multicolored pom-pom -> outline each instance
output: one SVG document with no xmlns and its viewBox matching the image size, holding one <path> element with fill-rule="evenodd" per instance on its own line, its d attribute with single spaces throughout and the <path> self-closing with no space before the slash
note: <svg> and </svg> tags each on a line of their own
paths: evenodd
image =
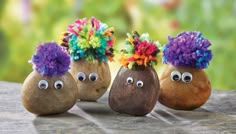
<svg viewBox="0 0 236 134">
<path fill-rule="evenodd" d="M 209 64 L 209 62 L 212 58 L 212 55 L 211 50 L 207 49 L 211 44 L 209 40 L 205 39 L 200 32 L 196 32 L 191 31 L 187 32 L 183 32 L 179 34 L 175 37 L 170 37 L 168 38 L 168 42 L 163 48 L 163 59 L 162 59 L 165 64 L 170 63 L 175 66 L 180 66 L 197 68 L 200 69 L 207 68 Z"/>
<path fill-rule="evenodd" d="M 57 44 L 58 43 L 52 42 L 49 42 L 41 44 L 37 47 L 37 50 L 30 61 L 33 65 L 33 69 L 35 70 L 43 76 L 49 77 L 58 76 L 64 75 L 69 69 L 70 62 L 70 58 L 66 50 L 62 47 Z"/>
<path fill-rule="evenodd" d="M 105 24 L 96 19 L 96 18 L 92 17 L 91 19 L 84 18 L 75 20 L 73 24 L 69 25 L 66 32 L 64 33 L 61 45 L 67 48 L 72 59 L 72 60 L 76 60 L 85 59 L 90 61 L 91 60 L 97 59 L 101 62 L 107 61 L 108 60 L 113 61 L 114 54 L 113 53 L 113 45 L 115 41 L 115 37 L 113 36 L 114 30 L 113 26 L 110 28 Z"/>
<path fill-rule="evenodd" d="M 136 32 L 134 32 L 132 36 L 130 33 L 127 33 L 127 37 L 125 45 L 125 49 L 123 49 L 121 50 L 122 54 L 120 59 L 119 60 L 121 64 L 125 67 L 127 67 L 130 69 L 131 69 L 136 66 L 151 66 L 155 64 L 157 64 L 158 58 L 158 54 L 160 51 L 158 46 L 160 45 L 159 43 L 151 40 L 150 41 L 149 34 L 145 33 L 141 35 L 140 35 Z"/>
</svg>

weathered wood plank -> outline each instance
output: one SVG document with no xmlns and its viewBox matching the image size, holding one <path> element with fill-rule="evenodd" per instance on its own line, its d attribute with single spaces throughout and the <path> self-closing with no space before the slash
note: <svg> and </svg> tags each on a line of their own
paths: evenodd
<svg viewBox="0 0 236 134">
<path fill-rule="evenodd" d="M 236 133 L 236 90 L 222 91 L 218 90 L 214 90 L 208 102 L 200 108 L 193 111 L 178 111 L 167 108 L 157 103 L 154 110 L 148 115 L 144 117 L 136 117 L 117 113 L 112 111 L 107 104 L 107 93 L 97 102 L 79 102 L 68 112 L 63 114 L 43 117 L 38 117 L 26 111 L 21 103 L 20 96 L 21 84 L 5 82 L 0 82 L 0 134 L 15 134 L 17 133 L 22 134 L 37 133 L 41 134 L 50 133 L 64 134 L 81 133 L 91 134 L 100 133 L 130 133 L 128 134 L 137 133 L 143 134 L 146 133 L 176 134 L 190 133 L 193 134 L 232 134 Z"/>
</svg>

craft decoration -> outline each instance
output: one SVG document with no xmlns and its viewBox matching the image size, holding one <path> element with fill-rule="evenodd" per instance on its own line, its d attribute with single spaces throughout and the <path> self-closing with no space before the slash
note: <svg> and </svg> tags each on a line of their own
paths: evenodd
<svg viewBox="0 0 236 134">
<path fill-rule="evenodd" d="M 104 94 L 108 87 L 111 81 L 111 76 L 109 66 L 107 62 L 109 61 L 113 61 L 114 54 L 113 45 L 115 41 L 115 37 L 113 36 L 114 32 L 114 27 L 109 28 L 106 24 L 93 17 L 89 19 L 85 18 L 75 20 L 74 23 L 69 25 L 66 32 L 64 33 L 61 45 L 67 48 L 68 51 L 72 60 L 70 72 L 74 78 L 77 82 L 77 85 L 80 93 L 78 97 L 80 100 L 87 101 L 95 101 Z"/>
<path fill-rule="evenodd" d="M 108 60 L 113 61 L 114 53 L 113 46 L 115 39 L 113 35 L 114 31 L 113 27 L 110 28 L 105 24 L 96 19 L 96 18 L 92 17 L 92 18 L 88 20 L 87 18 L 77 19 L 73 22 L 75 23 L 69 25 L 66 32 L 63 34 L 62 45 L 63 46 L 65 46 L 68 50 L 72 59 L 75 60 L 85 59 L 88 61 L 98 59 L 100 63 Z"/>
<path fill-rule="evenodd" d="M 202 34 L 203 33 L 191 31 L 186 31 L 188 32 L 183 32 L 179 34 L 175 37 L 169 37 L 167 44 L 163 48 L 163 57 L 162 59 L 165 64 L 168 64 L 164 71 L 162 76 L 160 80 L 161 88 L 159 99 L 160 103 L 171 108 L 179 110 L 192 110 L 199 107 L 205 103 L 208 99 L 210 95 L 211 91 L 211 87 L 210 82 L 206 74 L 203 69 L 208 67 L 209 62 L 212 58 L 212 54 L 209 48 L 211 44 L 210 41 L 203 37 Z"/>
<path fill-rule="evenodd" d="M 174 66 L 179 66 L 196 68 L 201 69 L 207 68 L 209 64 L 209 62 L 212 58 L 212 54 L 210 49 L 209 51 L 208 47 L 212 44 L 208 40 L 204 38 L 200 32 L 182 32 L 176 37 L 172 38 L 170 37 L 168 42 L 163 48 L 163 62 L 167 64 L 168 62 L 172 64 Z"/>
<path fill-rule="evenodd" d="M 43 76 L 50 77 L 57 76 L 61 76 L 65 74 L 69 69 L 70 62 L 70 58 L 67 53 L 65 49 L 64 51 L 61 46 L 60 48 L 55 42 L 49 42 L 38 46 L 37 49 L 37 53 L 33 55 L 32 60 L 30 61 L 33 65 L 33 69 L 35 70 Z"/>
<path fill-rule="evenodd" d="M 127 36 L 128 36 L 125 43 L 125 49 L 121 50 L 122 54 L 120 60 L 119 60 L 122 65 L 113 82 L 109 95 L 109 105 L 111 109 L 117 112 L 128 114 L 132 115 L 141 116 L 148 114 L 154 107 L 158 98 L 158 94 L 160 86 L 159 83 L 159 79 L 157 74 L 153 67 L 154 64 L 157 64 L 158 60 L 158 56 L 160 51 L 158 45 L 160 43 L 150 40 L 149 36 L 147 33 L 139 35 L 136 31 L 132 35 L 128 33 Z"/>
<path fill-rule="evenodd" d="M 32 63 L 34 71 L 28 75 L 23 84 L 22 90 L 21 92 L 22 102 L 25 108 L 30 112 L 39 115 L 44 115 L 57 114 L 65 112 L 71 108 L 76 102 L 78 94 L 77 86 L 73 78 L 69 72 L 68 73 L 70 62 L 70 58 L 66 50 L 62 47 L 58 45 L 54 42 L 46 42 L 48 43 L 43 43 L 38 46 L 36 52 L 30 61 Z"/>
<path fill-rule="evenodd" d="M 127 37 L 125 45 L 125 49 L 122 50 L 122 55 L 119 61 L 125 67 L 129 67 L 127 68 L 131 69 L 136 66 L 145 66 L 145 67 L 149 65 L 151 66 L 157 63 L 158 58 L 158 54 L 160 51 L 158 47 L 159 46 L 160 46 L 159 42 L 155 42 L 149 39 L 149 34 L 145 33 L 146 34 L 142 34 L 139 38 L 139 34 L 136 32 L 132 35 L 128 33 L 127 34 L 128 37 Z"/>
</svg>

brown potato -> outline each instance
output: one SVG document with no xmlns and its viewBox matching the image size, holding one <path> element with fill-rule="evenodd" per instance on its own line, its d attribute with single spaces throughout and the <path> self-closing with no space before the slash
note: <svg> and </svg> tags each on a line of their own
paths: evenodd
<svg viewBox="0 0 236 134">
<path fill-rule="evenodd" d="M 121 67 L 112 85 L 109 95 L 109 104 L 112 110 L 122 113 L 124 113 L 132 115 L 142 116 L 148 114 L 154 107 L 157 101 L 158 97 L 158 92 L 160 87 L 159 83 L 159 79 L 157 74 L 155 70 L 151 67 L 143 68 L 137 68 L 134 70 L 129 69 L 124 67 Z M 143 82 L 143 86 L 142 87 L 138 87 L 137 85 L 139 80 Z M 129 81 L 132 76 L 133 82 L 129 84 Z"/>
<path fill-rule="evenodd" d="M 76 102 L 78 94 L 78 92 L 76 84 L 73 78 L 69 72 L 68 72 L 64 75 L 60 77 L 45 77 L 41 76 L 38 72 L 34 71 L 33 71 L 24 81 L 21 93 L 22 102 L 25 108 L 30 112 L 39 115 L 44 115 L 57 114 L 65 112 L 71 108 L 73 107 Z M 41 89 L 38 87 L 39 83 L 42 80 L 46 80 L 48 83 L 48 88 L 46 89 Z M 61 89 L 56 89 L 54 86 L 55 82 L 59 80 L 63 83 L 63 87 L 62 85 Z"/>
<path fill-rule="evenodd" d="M 171 65 L 168 65 L 164 71 L 160 79 L 160 83 L 161 87 L 159 98 L 159 102 L 164 105 L 171 108 L 178 110 L 192 110 L 197 108 L 204 104 L 208 99 L 210 95 L 211 91 L 211 85 L 209 80 L 206 74 L 203 70 L 194 68 L 182 67 L 175 67 Z M 175 81 L 171 80 L 171 72 L 176 71 L 180 72 L 182 78 L 184 72 L 188 72 L 192 74 L 192 81 L 187 83 L 180 79 L 179 81 Z"/>
<path fill-rule="evenodd" d="M 92 61 L 80 60 L 76 61 L 72 61 L 71 66 L 70 72 L 76 81 L 78 88 L 80 94 L 79 94 L 78 98 L 83 101 L 95 101 L 99 98 L 105 93 L 109 86 L 111 81 L 111 76 L 109 66 L 107 62 L 100 62 L 96 60 Z M 78 74 L 81 72 L 85 74 L 85 79 L 82 81 L 78 80 Z M 90 80 L 89 76 L 93 73 L 97 74 L 97 79 L 94 81 Z"/>
</svg>

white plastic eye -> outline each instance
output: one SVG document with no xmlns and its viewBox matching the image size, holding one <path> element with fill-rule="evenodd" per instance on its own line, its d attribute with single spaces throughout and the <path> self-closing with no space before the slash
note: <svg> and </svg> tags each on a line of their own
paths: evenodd
<svg viewBox="0 0 236 134">
<path fill-rule="evenodd" d="M 140 81 L 137 81 L 136 85 L 138 88 L 142 88 L 144 84 L 143 85 L 143 81 L 139 80 Z"/>
<path fill-rule="evenodd" d="M 174 81 L 179 81 L 181 78 L 181 73 L 178 71 L 172 71 L 171 74 L 171 80 Z"/>
<path fill-rule="evenodd" d="M 92 73 L 89 75 L 89 79 L 92 81 L 96 81 L 98 77 L 97 73 Z"/>
<path fill-rule="evenodd" d="M 182 81 L 186 83 L 188 83 L 192 81 L 192 74 L 188 72 L 184 72 L 182 75 Z"/>
<path fill-rule="evenodd" d="M 86 77 L 85 73 L 81 72 L 80 71 L 77 75 L 78 80 L 83 81 L 87 78 Z"/>
<path fill-rule="evenodd" d="M 61 80 L 57 80 L 54 84 L 54 88 L 57 89 L 62 89 L 63 87 L 63 82 Z"/>
<path fill-rule="evenodd" d="M 128 84 L 132 84 L 133 82 L 133 78 L 132 77 L 128 77 L 126 81 L 127 81 Z"/>
<path fill-rule="evenodd" d="M 38 87 L 41 89 L 47 89 L 48 87 L 48 82 L 45 80 L 40 80 L 38 84 Z"/>
</svg>

